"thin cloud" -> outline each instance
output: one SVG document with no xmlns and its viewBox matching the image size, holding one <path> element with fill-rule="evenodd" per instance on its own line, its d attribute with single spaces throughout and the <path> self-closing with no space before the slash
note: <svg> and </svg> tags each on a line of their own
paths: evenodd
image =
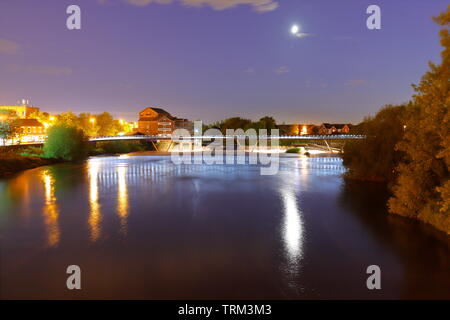
<svg viewBox="0 0 450 320">
<path fill-rule="evenodd" d="M 279 5 L 277 1 L 273 0 L 125 0 L 130 4 L 137 6 L 144 6 L 148 5 L 152 3 L 165 4 L 169 4 L 173 2 L 177 1 L 186 6 L 191 7 L 200 7 L 207 6 L 213 9 L 218 11 L 233 8 L 240 5 L 247 5 L 252 7 L 254 11 L 261 13 L 272 11 L 278 8 Z"/>
<path fill-rule="evenodd" d="M 366 81 L 362 79 L 353 79 L 355 80 L 350 80 L 345 83 L 346 86 L 351 88 L 353 89 L 362 86 L 366 84 Z"/>
<path fill-rule="evenodd" d="M 168 4 L 172 3 L 172 0 L 126 0 L 128 3 L 137 6 L 145 6 L 150 4 L 151 3 L 164 4 Z"/>
<path fill-rule="evenodd" d="M 0 54 L 6 54 L 13 55 L 19 52 L 20 45 L 15 42 L 2 38 L 0 38 Z"/>
<path fill-rule="evenodd" d="M 300 38 L 309 37 L 307 36 L 311 36 L 314 34 L 306 33 L 299 32 L 295 34 L 294 33 L 294 37 Z"/>
<path fill-rule="evenodd" d="M 48 66 L 23 66 L 12 64 L 14 65 L 11 65 L 7 66 L 7 71 L 11 72 L 20 73 L 28 73 L 45 75 L 56 76 L 67 76 L 72 74 L 73 70 L 72 69 L 68 67 Z"/>
<path fill-rule="evenodd" d="M 289 68 L 285 66 L 280 66 L 282 67 L 277 68 L 275 71 L 276 74 L 280 75 L 285 74 L 289 72 L 290 72 Z"/>
<path fill-rule="evenodd" d="M 249 73 L 255 73 L 255 70 L 252 68 L 248 68 L 246 69 L 242 72 L 247 73 L 251 74 Z"/>
</svg>

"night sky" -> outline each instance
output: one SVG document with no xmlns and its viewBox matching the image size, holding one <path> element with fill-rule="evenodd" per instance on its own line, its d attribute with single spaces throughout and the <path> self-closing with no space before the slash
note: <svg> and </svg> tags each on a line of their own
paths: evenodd
<svg viewBox="0 0 450 320">
<path fill-rule="evenodd" d="M 447 8 L 448 0 L 174 0 L 72 0 L 44 1 L 0 0 L 0 105 L 14 105 L 20 98 L 26 98 L 44 111 L 55 113 L 71 110 L 75 112 L 94 112 L 108 111 L 127 120 L 137 120 L 137 113 L 146 106 L 161 106 L 176 116 L 209 122 L 236 115 L 254 119 L 271 114 L 281 123 L 359 122 L 364 116 L 375 113 L 382 105 L 406 102 L 413 92 L 410 85 L 418 82 L 428 67 L 428 60 L 438 62 L 440 49 L 437 25 L 430 19 Z M 82 12 L 82 30 L 69 31 L 66 27 L 66 7 L 71 4 L 80 5 Z M 380 5 L 382 12 L 382 29 L 374 31 L 366 28 L 366 8 L 371 4 Z M 295 22 L 309 36 L 301 38 L 293 37 L 289 30 Z"/>
</svg>

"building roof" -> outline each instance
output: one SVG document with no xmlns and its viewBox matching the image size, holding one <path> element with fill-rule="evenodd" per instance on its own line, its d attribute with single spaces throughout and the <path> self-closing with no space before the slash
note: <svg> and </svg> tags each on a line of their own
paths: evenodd
<svg viewBox="0 0 450 320">
<path fill-rule="evenodd" d="M 172 117 L 170 113 L 161 108 L 155 108 L 151 107 L 151 109 L 152 109 L 156 112 L 160 114 L 166 115 L 167 116 Z"/>
<path fill-rule="evenodd" d="M 176 119 L 169 113 L 163 109 L 161 108 L 148 107 L 143 110 L 139 113 L 141 114 L 147 110 L 147 109 L 151 109 L 158 114 L 157 116 L 153 117 L 142 117 L 142 115 L 139 119 L 139 121 L 155 121 L 159 119 L 164 116 L 171 120 L 172 120 Z"/>
<path fill-rule="evenodd" d="M 45 126 L 36 119 L 18 119 L 14 121 L 14 125 L 21 127 L 41 127 Z"/>
</svg>

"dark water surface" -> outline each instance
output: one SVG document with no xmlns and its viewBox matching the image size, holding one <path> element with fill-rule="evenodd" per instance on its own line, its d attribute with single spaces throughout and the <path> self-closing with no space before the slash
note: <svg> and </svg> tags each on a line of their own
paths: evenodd
<svg viewBox="0 0 450 320">
<path fill-rule="evenodd" d="M 258 166 L 242 165 L 173 165 L 168 156 L 123 156 L 93 158 L 82 164 L 63 164 L 29 170 L 11 178 L 0 180 L 0 230 L 1 234 L 0 291 L 2 298 L 226 298 L 264 298 L 287 299 L 320 298 L 450 298 L 450 242 L 447 236 L 419 223 L 388 215 L 384 205 L 387 196 L 381 186 L 358 183 L 345 183 L 341 177 L 344 170 L 338 158 L 281 158 L 281 172 L 274 176 L 261 176 Z M 381 290 L 372 292 L 366 288 L 366 267 L 373 264 L 379 265 L 382 273 Z M 75 264 L 82 269 L 82 290 L 66 290 L 66 267 Z"/>
</svg>

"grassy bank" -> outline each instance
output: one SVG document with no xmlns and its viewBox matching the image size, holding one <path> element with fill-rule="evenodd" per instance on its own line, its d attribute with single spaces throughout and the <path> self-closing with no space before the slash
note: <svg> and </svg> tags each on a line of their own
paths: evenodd
<svg viewBox="0 0 450 320">
<path fill-rule="evenodd" d="M 5 177 L 26 170 L 57 163 L 65 162 L 64 160 L 51 158 L 46 156 L 42 147 L 30 147 L 20 151 L 19 150 L 8 152 L 0 152 L 0 177 Z M 128 142 L 116 141 L 114 142 L 101 142 L 89 149 L 88 156 L 94 156 L 107 155 L 124 154 L 133 152 L 146 151 L 154 149 L 149 145 L 133 142 Z"/>
<path fill-rule="evenodd" d="M 146 144 L 139 142 L 114 141 L 113 141 L 109 142 L 98 142 L 94 147 L 89 150 L 89 155 L 91 156 L 102 155 L 121 154 L 134 152 L 145 151 L 153 150 L 151 144 Z"/>
<path fill-rule="evenodd" d="M 25 156 L 18 153 L 13 153 L 10 152 L 6 153 L 0 153 L 0 177 L 5 177 L 19 172 L 24 170 L 36 168 L 36 167 L 48 165 L 60 162 L 59 160 L 46 158 L 35 156 Z"/>
</svg>

